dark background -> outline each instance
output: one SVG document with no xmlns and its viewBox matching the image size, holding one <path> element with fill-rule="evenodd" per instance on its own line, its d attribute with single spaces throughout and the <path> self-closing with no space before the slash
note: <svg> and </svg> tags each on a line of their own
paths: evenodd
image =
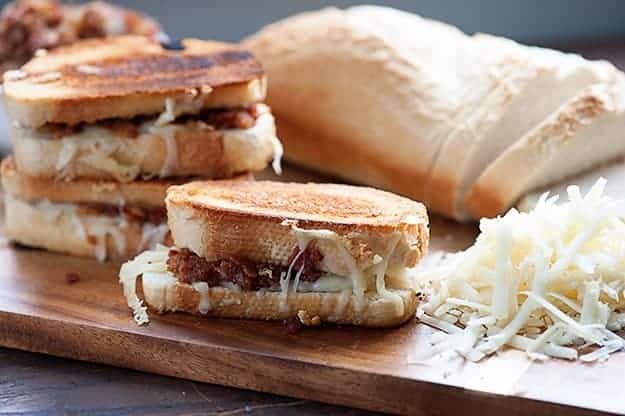
<svg viewBox="0 0 625 416">
<path fill-rule="evenodd" d="M 413 0 L 389 0 L 372 2 L 402 9 L 451 23 L 470 33 L 478 31 L 508 36 L 521 41 L 543 44 L 550 44 L 562 42 L 625 37 L 625 1 L 620 0 Z M 113 2 L 141 10 L 156 17 L 173 37 L 191 36 L 234 41 L 254 32 L 265 24 L 304 10 L 313 10 L 333 4 L 342 7 L 362 3 L 357 1 L 272 0 L 267 1 L 237 0 L 118 0 Z M 0 1 L 3 6 L 7 1 Z"/>
</svg>

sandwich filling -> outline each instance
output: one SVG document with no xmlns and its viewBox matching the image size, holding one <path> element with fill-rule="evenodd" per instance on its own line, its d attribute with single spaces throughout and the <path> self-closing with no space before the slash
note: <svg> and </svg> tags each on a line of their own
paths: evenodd
<svg viewBox="0 0 625 416">
<path fill-rule="evenodd" d="M 102 261 L 115 256 L 109 249 L 108 239 L 113 242 L 113 246 L 118 256 L 126 256 L 130 243 L 126 238 L 125 230 L 132 226 L 140 226 L 141 236 L 136 248 L 136 252 L 152 248 L 165 242 L 169 231 L 166 222 L 166 213 L 164 208 L 143 206 L 132 204 L 114 205 L 90 203 L 57 203 L 46 200 L 30 201 L 23 200 L 6 193 L 5 200 L 7 227 L 7 232 L 13 240 L 27 244 L 33 243 L 22 238 L 24 233 L 15 228 L 27 221 L 41 233 L 47 235 L 44 241 L 57 238 L 55 232 L 60 228 L 71 230 L 71 235 L 62 236 L 62 240 L 76 240 L 81 241 L 93 247 L 93 252 L 98 260 Z"/>
<path fill-rule="evenodd" d="M 273 155 L 274 169 L 279 172 L 282 147 L 275 134 L 275 122 L 267 106 L 258 104 L 239 108 L 205 110 L 195 115 L 181 115 L 173 117 L 163 117 L 167 112 L 155 117 L 136 117 L 132 119 L 113 119 L 71 126 L 60 124 L 47 124 L 37 129 L 13 126 L 13 135 L 16 160 L 22 169 L 32 175 L 47 176 L 68 180 L 83 176 L 112 178 L 121 182 L 128 182 L 140 178 L 198 175 L 220 177 L 263 168 L 268 159 L 262 157 L 252 166 L 245 165 L 246 161 L 237 155 L 244 153 Z M 190 158 L 184 154 L 203 144 L 197 142 L 199 136 L 205 142 L 215 162 L 201 166 L 184 166 L 180 163 Z M 161 146 L 160 141 L 164 144 L 164 153 L 159 162 L 153 153 Z M 185 133 L 190 139 L 184 141 L 190 145 L 181 148 L 178 136 Z M 49 155 L 45 160 L 32 158 L 41 154 Z"/>
<path fill-rule="evenodd" d="M 245 258 L 233 257 L 210 261 L 197 255 L 188 249 L 171 249 L 168 254 L 167 263 L 167 270 L 183 283 L 191 284 L 199 282 L 206 282 L 209 287 L 221 286 L 225 284 L 231 283 L 246 291 L 265 289 L 280 290 L 280 277 L 288 272 L 288 267 L 276 264 L 255 262 Z M 305 282 L 314 283 L 318 281 L 322 274 L 319 265 L 323 255 L 312 241 L 301 251 L 295 249 L 289 262 L 300 273 L 300 283 Z"/>
<path fill-rule="evenodd" d="M 373 261 L 362 264 L 354 257 L 345 238 L 329 230 L 312 230 L 302 229 L 286 220 L 283 224 L 290 226 L 297 243 L 286 265 L 268 262 L 256 262 L 249 259 L 234 256 L 212 260 L 201 257 L 189 249 L 160 247 L 143 253 L 131 261 L 124 264 L 120 271 L 120 278 L 128 304 L 133 309 L 135 321 L 139 324 L 148 323 L 146 308 L 136 293 L 136 280 L 140 275 L 154 286 L 172 287 L 179 284 L 192 286 L 200 295 L 199 309 L 200 313 L 208 313 L 211 304 L 210 299 L 211 291 L 218 288 L 239 291 L 279 292 L 281 312 L 288 312 L 290 308 L 288 298 L 296 293 L 316 292 L 325 293 L 339 293 L 354 296 L 355 309 L 364 310 L 366 298 L 400 298 L 396 290 L 411 289 L 412 285 L 403 263 L 391 265 L 391 258 L 395 258 L 402 237 L 401 233 L 391 233 L 386 242 L 386 248 L 372 256 Z M 398 314 L 403 313 L 403 301 L 397 303 Z"/>
</svg>

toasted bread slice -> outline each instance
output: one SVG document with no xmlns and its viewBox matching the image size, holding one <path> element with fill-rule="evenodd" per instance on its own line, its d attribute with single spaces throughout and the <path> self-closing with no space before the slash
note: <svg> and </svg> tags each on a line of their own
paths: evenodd
<svg viewBox="0 0 625 416">
<path fill-rule="evenodd" d="M 167 187 L 183 183 L 184 179 L 170 180 L 137 181 L 126 183 L 121 183 L 113 181 L 93 180 L 84 179 L 65 182 L 45 179 L 30 176 L 17 169 L 14 157 L 6 157 L 0 165 L 0 172 L 2 176 L 2 186 L 5 192 L 25 201 L 35 201 L 46 200 L 59 203 L 90 203 L 119 205 L 126 204 L 139 205 L 149 207 L 163 207 Z"/>
<path fill-rule="evenodd" d="M 282 308 L 280 292 L 249 292 L 233 290 L 221 287 L 209 288 L 208 296 L 211 302 L 210 315 L 216 317 L 267 320 L 283 320 L 297 316 L 298 312 L 303 311 L 311 318 L 317 316 L 321 322 L 339 324 L 357 325 L 368 327 L 390 327 L 399 326 L 415 316 L 418 300 L 414 290 L 395 290 L 396 298 L 382 298 L 373 293 L 367 293 L 364 307 L 359 308 L 355 296 L 349 293 L 323 293 L 319 292 L 295 293 L 287 298 L 288 306 Z M 200 315 L 201 294 L 192 285 L 181 283 L 167 275 L 145 274 L 142 280 L 142 284 L 145 301 L 152 308 L 160 313 L 171 311 L 177 311 Z"/>
<path fill-rule="evenodd" d="M 293 249 L 299 244 L 291 226 L 312 230 L 329 230 L 346 239 L 359 265 L 372 264 L 374 253 L 384 252 L 389 236 L 397 232 L 402 238 L 390 255 L 391 267 L 395 264 L 407 267 L 413 267 L 425 253 L 428 242 L 428 223 L 426 211 L 422 204 L 390 193 L 370 188 L 330 184 L 305 184 L 264 181 L 227 181 L 195 182 L 169 188 L 166 200 L 169 224 L 176 246 L 190 249 L 197 254 L 208 259 L 217 259 L 235 255 L 259 262 L 287 264 Z M 348 274 L 345 265 L 330 246 L 319 242 L 327 270 L 343 275 Z"/>
<path fill-rule="evenodd" d="M 195 120 L 157 127 L 152 120 L 139 123 L 127 122 L 132 130 L 130 134 L 123 129 L 107 128 L 102 125 L 89 125 L 79 132 L 58 138 L 51 138 L 47 129 L 35 129 L 13 126 L 11 134 L 15 159 L 18 169 L 25 174 L 42 178 L 71 180 L 77 178 L 103 179 L 127 182 L 140 178 L 198 176 L 210 179 L 230 177 L 241 173 L 263 170 L 273 158 L 278 164 L 282 149 L 276 134 L 274 120 L 267 106 L 257 105 L 258 117 L 252 127 L 217 130 L 206 124 Z"/>
<path fill-rule="evenodd" d="M 18 170 L 12 156 L 1 161 L 0 170 L 5 197 L 6 235 L 8 239 L 26 245 L 79 256 L 95 257 L 100 260 L 111 259 L 127 259 L 158 244 L 170 244 L 164 201 L 168 187 L 182 183 L 186 179 L 123 182 L 81 179 L 67 182 L 31 177 Z M 252 180 L 251 175 L 241 175 L 231 180 Z"/>
<path fill-rule="evenodd" d="M 170 240 L 166 224 L 143 222 L 119 216 L 86 213 L 81 210 L 79 204 L 54 203 L 44 200 L 36 202 L 30 202 L 5 193 L 5 235 L 10 240 L 24 245 L 77 256 L 92 257 L 102 261 L 110 259 L 124 260 L 129 258 L 144 250 L 149 249 L 158 244 L 167 244 Z"/>
<path fill-rule="evenodd" d="M 82 180 L 63 182 L 30 177 L 16 170 L 14 160 L 9 157 L 2 161 L 0 168 L 5 196 L 6 234 L 7 238 L 25 245 L 81 256 L 95 257 L 101 260 L 130 258 L 139 252 L 170 241 L 165 217 L 164 198 L 168 186 L 181 182 L 171 181 L 138 181 L 127 184 L 113 182 Z"/>
<path fill-rule="evenodd" d="M 122 36 L 114 38 L 84 40 L 73 45 L 59 48 L 43 56 L 34 58 L 19 70 L 6 73 L 4 77 L 4 98 L 10 117 L 24 126 L 35 127 L 51 122 L 73 124 L 111 118 L 128 118 L 138 115 L 154 115 L 166 110 L 166 99 L 171 99 L 177 113 L 194 113 L 204 108 L 234 107 L 252 104 L 265 99 L 266 85 L 262 66 L 250 53 L 229 44 L 188 39 L 182 41 L 180 50 L 166 49 L 154 40 L 137 36 Z"/>
</svg>

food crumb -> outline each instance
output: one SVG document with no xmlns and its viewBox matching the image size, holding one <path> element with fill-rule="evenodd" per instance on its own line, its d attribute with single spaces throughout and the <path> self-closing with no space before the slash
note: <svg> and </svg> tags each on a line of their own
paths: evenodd
<svg viewBox="0 0 625 416">
<path fill-rule="evenodd" d="M 67 272 L 65 275 L 65 279 L 66 283 L 71 284 L 72 284 L 76 283 L 80 281 L 80 276 L 78 273 L 74 272 Z"/>
<path fill-rule="evenodd" d="M 317 315 L 311 317 L 309 313 L 305 310 L 299 310 L 297 314 L 297 317 L 303 325 L 308 326 L 318 326 L 321 324 L 321 320 L 319 316 Z"/>
<path fill-rule="evenodd" d="M 284 324 L 286 328 L 286 332 L 291 335 L 298 333 L 303 327 L 303 325 L 299 318 L 296 316 L 292 316 L 284 321 Z"/>
</svg>

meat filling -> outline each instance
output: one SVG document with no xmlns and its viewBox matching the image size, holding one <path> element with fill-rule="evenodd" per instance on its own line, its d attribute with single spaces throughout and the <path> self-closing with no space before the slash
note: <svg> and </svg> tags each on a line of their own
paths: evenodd
<svg viewBox="0 0 625 416">
<path fill-rule="evenodd" d="M 184 115 L 177 118 L 173 123 L 180 124 L 184 124 L 188 122 L 201 121 L 217 130 L 234 129 L 247 129 L 253 127 L 258 117 L 258 112 L 255 106 L 232 109 L 218 109 L 204 110 L 198 115 Z M 132 119 L 112 119 L 99 121 L 94 125 L 108 130 L 114 134 L 126 138 L 133 139 L 139 136 L 139 126 L 149 119 L 146 117 L 139 116 Z M 72 126 L 64 124 L 53 123 L 49 123 L 40 128 L 40 132 L 44 133 L 47 138 L 58 140 L 71 135 L 80 134 L 87 126 L 95 124 L 82 123 Z"/>
<path fill-rule="evenodd" d="M 256 263 L 246 259 L 231 257 L 218 260 L 210 261 L 197 255 L 188 249 L 172 249 L 169 253 L 167 264 L 168 270 L 177 277 L 179 281 L 190 284 L 196 282 L 206 282 L 209 287 L 217 286 L 228 282 L 238 285 L 243 291 L 254 291 L 263 288 L 279 288 L 280 276 L 288 271 L 288 266 L 277 265 L 268 263 Z M 289 260 L 289 264 L 293 263 L 292 274 L 300 273 L 300 281 L 314 282 L 322 275 L 318 267 L 323 257 L 315 243 L 311 241 L 302 252 L 296 247 Z"/>
<path fill-rule="evenodd" d="M 143 224 L 144 223 L 148 223 L 156 225 L 162 224 L 166 222 L 167 215 L 164 207 L 149 207 L 130 204 L 121 205 L 121 206 L 107 204 L 89 203 L 80 203 L 78 206 L 79 211 L 83 214 L 88 215 L 102 215 L 110 217 L 122 216 L 129 220 Z"/>
</svg>

